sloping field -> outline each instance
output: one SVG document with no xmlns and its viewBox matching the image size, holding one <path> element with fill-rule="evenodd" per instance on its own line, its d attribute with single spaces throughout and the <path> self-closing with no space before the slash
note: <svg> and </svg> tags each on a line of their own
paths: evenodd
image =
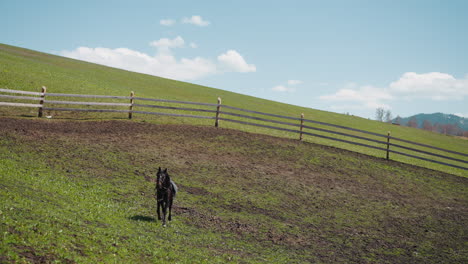
<svg viewBox="0 0 468 264">
<path fill-rule="evenodd" d="M 186 125 L 156 124 L 140 121 L 74 121 L 2 117 L 0 125 L 0 262 L 75 263 L 351 263 L 468 263 L 468 178 L 461 177 L 326 146 L 228 129 Z M 173 220 L 166 229 L 155 220 L 154 177 L 159 166 L 167 168 L 180 190 L 175 202 Z"/>
<path fill-rule="evenodd" d="M 210 103 L 216 103 L 218 96 L 222 98 L 224 104 L 232 106 L 269 113 L 299 118 L 301 113 L 305 113 L 305 118 L 364 130 L 385 135 L 390 131 L 392 136 L 458 152 L 466 153 L 468 146 L 468 141 L 421 130 L 391 125 L 366 119 L 275 102 L 212 88 L 107 67 L 6 45 L 0 44 L 0 88 L 40 92 L 41 86 L 46 86 L 49 93 L 89 94 L 102 95 L 129 96 L 131 91 L 141 97 L 166 99 Z M 385 157 L 385 152 L 381 151 L 310 136 L 304 136 L 305 141 L 337 147 L 379 157 Z M 213 126 L 212 120 L 201 120 L 197 119 L 157 117 L 136 114 L 133 119 L 155 123 L 203 125 Z M 126 118 L 125 114 L 76 113 L 66 112 L 49 112 L 45 114 L 58 119 L 105 119 Z M 466 171 L 410 158 L 396 154 L 392 154 L 391 159 L 398 161 L 438 170 L 461 176 L 467 176 Z M 297 134 L 225 122 L 221 122 L 222 127 L 289 138 L 298 138 Z M 37 110 L 29 108 L 17 108 L 0 106 L 0 116 L 37 116 Z M 421 156 L 466 167 L 466 163 L 449 161 L 441 158 L 423 155 Z M 459 159 L 462 157 L 428 149 L 423 150 Z M 334 135 L 339 138 L 373 145 L 373 143 L 351 139 L 347 137 Z M 330 128 L 315 125 L 311 126 L 328 129 Z M 417 153 L 408 152 L 408 154 L 421 155 Z M 134 109 L 138 110 L 149 111 L 146 109 Z M 380 143 L 377 147 L 384 147 Z M 350 132 L 337 130 L 346 133 Z"/>
</svg>

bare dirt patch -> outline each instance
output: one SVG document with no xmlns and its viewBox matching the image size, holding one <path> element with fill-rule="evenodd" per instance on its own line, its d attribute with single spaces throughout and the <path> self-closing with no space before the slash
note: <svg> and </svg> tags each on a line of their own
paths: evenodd
<svg viewBox="0 0 468 264">
<path fill-rule="evenodd" d="M 52 263 L 57 262 L 70 264 L 75 262 L 68 259 L 60 258 L 51 254 L 42 255 L 38 255 L 35 250 L 35 249 L 29 246 L 17 246 L 16 248 L 18 251 L 20 256 L 28 262 L 31 263 L 36 263 L 40 264 L 44 263 Z"/>
</svg>

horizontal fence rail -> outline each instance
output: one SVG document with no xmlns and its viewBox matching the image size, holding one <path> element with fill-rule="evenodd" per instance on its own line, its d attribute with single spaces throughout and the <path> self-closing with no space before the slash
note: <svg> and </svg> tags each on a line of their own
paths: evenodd
<svg viewBox="0 0 468 264">
<path fill-rule="evenodd" d="M 0 106 L 9 106 L 26 107 L 34 107 L 34 108 L 38 107 L 42 107 L 42 105 L 40 104 L 34 104 L 18 103 L 4 102 L 0 102 Z"/>
<path fill-rule="evenodd" d="M 0 98 L 16 99 L 21 100 L 34 100 L 39 101 L 43 99 L 44 98 L 38 97 L 22 96 L 3 95 L 0 94 Z"/>
<path fill-rule="evenodd" d="M 390 152 L 401 155 L 409 157 L 426 161 L 443 165 L 448 166 L 455 168 L 466 170 L 468 170 L 468 168 L 448 163 L 435 160 L 422 157 L 405 153 L 392 150 L 389 150 Z"/>
<path fill-rule="evenodd" d="M 279 115 L 250 110 L 235 107 L 224 105 L 223 104 L 223 108 L 227 108 L 235 110 L 247 112 L 251 113 L 264 115 L 274 117 L 293 120 L 299 121 L 302 120 L 305 122 L 307 122 L 328 126 L 343 129 L 364 133 L 376 136 L 385 137 L 385 138 L 388 136 L 380 134 L 363 130 L 333 124 L 312 120 L 304 119 L 286 116 Z"/>
<path fill-rule="evenodd" d="M 93 105 L 110 106 L 131 106 L 131 104 L 129 103 L 112 103 L 94 102 L 87 102 L 69 101 L 58 101 L 48 100 L 44 100 L 44 103 L 53 104 L 58 104 L 85 105 L 89 106 Z"/>
<path fill-rule="evenodd" d="M 19 90 L 4 89 L 0 88 L 0 92 L 10 93 L 19 94 L 33 95 L 44 96 L 44 93 L 40 92 L 34 92 Z"/>
<path fill-rule="evenodd" d="M 466 154 L 454 151 L 448 150 L 441 148 L 436 147 L 424 144 L 414 142 L 407 140 L 402 139 L 394 137 L 390 137 L 391 139 L 396 140 L 407 143 L 420 146 L 434 149 L 442 151 L 449 153 L 460 155 L 467 157 L 468 157 L 468 154 Z"/>
<path fill-rule="evenodd" d="M 41 109 L 45 110 L 54 111 L 61 111 L 80 112 L 112 112 L 123 113 L 127 113 L 130 111 L 126 110 L 108 109 L 90 109 L 72 108 L 59 108 L 53 107 L 55 108 L 48 107 L 44 107 Z"/>
<path fill-rule="evenodd" d="M 177 110 L 192 111 L 207 112 L 212 113 L 216 113 L 216 110 L 201 109 L 191 108 L 174 107 L 170 106 L 151 105 L 139 104 L 133 104 L 134 107 L 140 107 L 155 108 L 166 109 Z"/>
<path fill-rule="evenodd" d="M 187 115 L 189 114 L 179 114 L 163 113 L 153 112 L 137 111 L 133 111 L 133 113 L 147 114 L 158 115 L 170 116 L 181 117 L 197 118 L 204 119 L 215 119 L 215 117 L 207 116 Z"/>
<path fill-rule="evenodd" d="M 468 161 L 463 160 L 455 158 L 449 157 L 443 155 L 432 153 L 427 151 L 419 150 L 414 148 L 408 147 L 402 145 L 390 143 L 388 144 L 391 146 L 402 148 L 404 149 L 413 151 L 421 153 L 428 155 L 436 156 L 442 158 L 449 159 L 455 161 L 466 163 L 468 164 Z"/>
<path fill-rule="evenodd" d="M 53 93 L 47 93 L 47 96 L 62 97 L 71 97 L 90 98 L 96 98 L 115 99 L 129 99 L 132 97 L 126 96 L 116 96 L 98 95 L 90 95 L 72 94 Z"/>
<path fill-rule="evenodd" d="M 204 106 L 218 106 L 218 104 L 208 103 L 191 102 L 187 101 L 180 101 L 174 100 L 160 99 L 146 98 L 138 97 L 134 97 L 135 100 L 142 100 L 158 102 L 179 103 L 177 104 L 188 104 Z"/>
<path fill-rule="evenodd" d="M 260 127 L 273 129 L 277 130 L 290 132 L 295 133 L 302 133 L 307 135 L 319 137 L 321 138 L 333 140 L 342 142 L 356 145 L 363 146 L 370 148 L 386 151 L 386 149 L 374 146 L 356 142 L 340 139 L 335 138 L 318 134 L 316 134 L 308 132 L 301 132 L 297 130 L 288 129 L 260 124 L 243 121 L 224 118 L 220 118 L 220 120 L 242 124 Z"/>
<path fill-rule="evenodd" d="M 228 112 L 221 111 L 220 113 L 223 114 L 252 119 L 256 120 L 286 125 L 305 128 L 319 131 L 324 132 L 326 132 L 339 135 L 346 136 L 363 140 L 371 141 L 377 143 L 386 144 L 386 142 L 363 137 L 344 133 L 330 130 L 313 127 L 309 126 L 305 126 L 300 124 L 296 124 L 285 122 L 267 119 L 263 118 L 255 117 L 239 114 Z M 295 130 L 286 130 L 291 132 L 293 131 L 298 133 L 309 134 L 311 133 L 297 131 Z M 226 119 L 225 121 L 233 122 L 232 121 L 234 120 L 230 119 Z M 259 124 L 251 123 L 248 125 L 257 125 Z M 275 129 L 275 127 L 267 127 L 270 128 Z M 276 115 L 276 117 L 281 117 L 277 115 Z M 256 112 L 259 113 L 261 112 Z"/>
<path fill-rule="evenodd" d="M 235 123 L 243 125 L 253 126 L 298 134 L 301 141 L 305 135 L 373 149 L 385 152 L 388 160 L 391 153 L 452 167 L 468 171 L 467 167 L 395 150 L 394 148 L 405 150 L 460 163 L 468 164 L 466 159 L 447 156 L 416 148 L 422 147 L 468 158 L 468 154 L 432 146 L 395 137 L 389 134 L 381 134 L 360 129 L 333 124 L 304 118 L 304 113 L 300 118 L 256 111 L 221 104 L 221 98 L 218 98 L 218 103 L 206 103 L 153 98 L 135 97 L 133 92 L 128 96 L 88 95 L 79 94 L 47 93 L 44 86 L 41 92 L 36 92 L 6 89 L 0 89 L 0 93 L 17 94 L 21 95 L 10 95 L 0 94 L 0 99 L 15 100 L 15 102 L 10 102 L 0 101 L 0 106 L 38 108 L 38 116 L 41 117 L 43 111 L 99 112 L 126 113 L 131 120 L 133 114 L 153 115 L 194 118 L 215 120 L 215 126 L 219 127 L 219 121 Z M 126 100 L 128 102 L 108 102 L 56 100 L 49 100 L 50 97 L 84 98 L 99 99 Z M 143 109 L 158 109 L 180 111 L 197 112 L 215 115 L 200 115 L 134 110 L 134 108 Z M 71 105 L 93 107 L 102 107 L 109 106 L 126 109 L 71 108 L 63 107 L 55 107 L 55 105 Z M 211 109 L 174 106 L 155 104 L 135 103 L 135 101 L 169 104 L 185 105 L 192 105 L 202 107 L 208 107 Z M 39 101 L 39 104 L 24 103 L 16 102 L 20 100 Z M 289 126 L 288 128 L 264 124 L 266 123 Z M 238 113 L 233 111 L 265 116 L 261 117 Z M 355 139 L 369 142 L 369 144 L 353 141 L 349 139 Z M 394 143 L 390 140 L 415 146 L 413 147 Z M 344 132 L 343 130 L 355 133 L 360 133 L 365 135 L 357 135 Z M 309 124 L 330 127 L 330 129 L 313 126 Z M 366 135 L 382 138 L 385 140 L 370 138 Z M 310 131 L 317 131 L 328 135 L 318 134 Z M 346 137 L 346 139 L 335 137 L 337 136 Z M 370 145 L 371 142 L 380 146 Z M 225 118 L 229 115 L 233 118 Z M 337 131 L 332 129 L 338 129 L 342 131 Z"/>
</svg>

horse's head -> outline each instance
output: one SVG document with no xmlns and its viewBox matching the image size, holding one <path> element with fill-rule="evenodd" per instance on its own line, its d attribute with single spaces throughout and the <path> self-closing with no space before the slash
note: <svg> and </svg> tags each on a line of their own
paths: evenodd
<svg viewBox="0 0 468 264">
<path fill-rule="evenodd" d="M 157 173 L 157 188 L 167 188 L 170 182 L 169 173 L 168 175 L 167 168 L 165 170 L 161 170 L 160 166 Z"/>
</svg>

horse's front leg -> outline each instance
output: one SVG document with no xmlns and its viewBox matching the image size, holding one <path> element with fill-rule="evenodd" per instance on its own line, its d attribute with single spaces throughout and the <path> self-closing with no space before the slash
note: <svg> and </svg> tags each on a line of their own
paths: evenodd
<svg viewBox="0 0 468 264">
<path fill-rule="evenodd" d="M 159 199 L 157 199 L 157 210 L 158 220 L 161 220 L 160 211 L 160 207 L 161 205 Z"/>
<path fill-rule="evenodd" d="M 162 205 L 162 211 L 163 215 L 162 220 L 164 228 L 166 225 L 166 220 L 167 206 L 168 206 L 167 202 L 163 202 Z"/>
</svg>

